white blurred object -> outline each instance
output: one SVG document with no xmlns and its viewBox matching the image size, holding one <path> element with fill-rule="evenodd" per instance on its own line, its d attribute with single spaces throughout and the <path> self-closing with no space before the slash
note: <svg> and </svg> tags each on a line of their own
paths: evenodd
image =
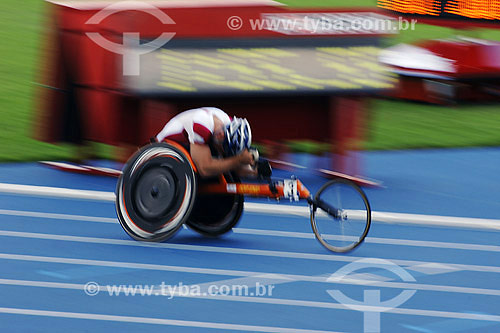
<svg viewBox="0 0 500 333">
<path fill-rule="evenodd" d="M 252 148 L 249 150 L 252 155 L 255 162 L 257 162 L 259 159 L 259 152 L 256 148 Z"/>
<path fill-rule="evenodd" d="M 120 4 L 122 10 L 131 10 L 136 9 L 139 2 L 142 2 L 146 5 L 153 5 L 159 8 L 181 8 L 204 7 L 246 7 L 269 6 L 284 6 L 283 4 L 273 0 L 152 0 L 130 1 L 128 5 L 126 0 L 99 0 L 95 1 L 69 0 L 45 0 L 58 5 L 83 10 L 99 9 L 114 4 Z"/>
<path fill-rule="evenodd" d="M 444 58 L 424 48 L 406 44 L 400 44 L 382 51 L 378 60 L 384 64 L 409 70 L 428 71 L 452 73 L 456 72 L 455 60 Z"/>
</svg>

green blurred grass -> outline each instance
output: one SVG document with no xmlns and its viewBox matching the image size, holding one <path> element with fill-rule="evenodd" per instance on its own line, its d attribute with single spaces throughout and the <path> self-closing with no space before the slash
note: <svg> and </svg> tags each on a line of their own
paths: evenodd
<svg viewBox="0 0 500 333">
<path fill-rule="evenodd" d="M 373 104 L 374 110 L 371 129 L 367 133 L 367 140 L 363 143 L 364 148 L 369 150 L 392 149 L 406 149 L 452 147 L 491 146 L 500 146 L 500 105 L 492 105 L 445 107 L 415 103 L 409 103 L 398 101 L 375 100 Z"/>
<path fill-rule="evenodd" d="M 42 36 L 45 8 L 43 0 L 2 0 L 0 6 L 0 161 L 29 161 L 45 159 L 68 159 L 72 157 L 72 148 L 68 146 L 53 145 L 37 141 L 32 138 L 36 126 L 33 122 L 32 112 L 37 108 L 34 104 L 35 84 L 38 72 L 38 54 L 43 40 Z M 368 138 L 363 146 L 367 149 L 396 149 L 438 147 L 486 146 L 500 145 L 500 106 L 474 106 L 442 107 L 383 100 L 373 102 L 373 120 Z M 416 31 L 407 31 L 394 38 L 388 39 L 388 44 L 415 42 L 420 39 L 448 37 L 455 32 L 451 29 L 418 24 Z M 307 7 L 316 6 L 320 7 L 375 6 L 375 0 L 352 0 L 348 2 L 339 0 L 283 0 L 282 2 L 292 6 Z M 467 33 L 477 37 L 500 40 L 500 31 L 488 30 L 481 30 Z M 109 156 L 109 148 L 102 145 L 97 145 L 99 157 Z M 309 145 L 298 145 L 304 149 L 309 149 Z"/>
<path fill-rule="evenodd" d="M 37 54 L 40 48 L 39 38 L 43 24 L 43 2 L 39 0 L 2 0 L 0 7 L 0 73 L 1 77 L 0 88 L 0 161 L 17 161 L 47 159 L 62 159 L 70 157 L 70 147 L 58 146 L 40 142 L 32 139 L 34 128 L 32 121 L 32 114 L 35 90 L 34 85 L 36 78 L 38 62 Z"/>
</svg>

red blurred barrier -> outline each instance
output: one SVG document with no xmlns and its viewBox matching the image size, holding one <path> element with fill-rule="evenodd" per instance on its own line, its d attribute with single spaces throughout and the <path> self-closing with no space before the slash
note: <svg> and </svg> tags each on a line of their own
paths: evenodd
<svg viewBox="0 0 500 333">
<path fill-rule="evenodd" d="M 45 141 L 81 143 L 88 140 L 115 145 L 141 145 L 158 132 L 172 116 L 186 109 L 203 106 L 217 106 L 230 114 L 248 118 L 258 140 L 309 139 L 331 143 L 336 156 L 334 169 L 351 174 L 358 173 L 359 161 L 347 157 L 349 150 L 358 148 L 356 144 L 362 135 L 363 108 L 362 98 L 391 87 L 394 79 L 390 78 L 377 62 L 377 38 L 390 32 L 371 29 L 338 31 L 331 27 L 311 30 L 314 25 L 324 24 L 326 18 L 332 22 L 374 22 L 385 17 L 368 9 L 344 10 L 291 9 L 266 0 L 256 2 L 242 1 L 209 2 L 205 1 L 109 2 L 55 1 L 49 3 L 53 26 L 49 40 L 46 64 L 48 70 L 42 81 L 44 85 L 37 108 L 38 138 Z M 125 44 L 131 31 L 139 35 L 141 46 L 166 32 L 175 33 L 175 37 L 162 48 L 140 59 L 140 75 L 133 77 L 126 75 L 123 55 L 100 46 L 89 37 L 88 33 L 97 33 L 110 43 Z M 296 23 L 291 29 L 255 28 L 252 23 L 267 18 Z M 235 16 L 244 24 L 238 30 L 230 25 Z M 176 24 L 164 24 L 158 18 L 165 14 Z M 223 52 L 238 48 L 240 53 Z M 165 55 L 163 49 L 179 56 Z M 169 72 L 180 70 L 183 74 Z"/>
</svg>

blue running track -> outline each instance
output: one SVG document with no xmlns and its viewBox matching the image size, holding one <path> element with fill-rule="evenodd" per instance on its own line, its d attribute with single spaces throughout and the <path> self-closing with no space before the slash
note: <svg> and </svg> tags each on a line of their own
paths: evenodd
<svg viewBox="0 0 500 333">
<path fill-rule="evenodd" d="M 157 244 L 140 243 L 129 238 L 117 222 L 113 202 L 108 200 L 89 200 L 0 192 L 0 332 L 226 332 L 234 331 L 289 332 L 500 332 L 500 172 L 500 148 L 485 149 L 439 150 L 363 153 L 364 168 L 370 178 L 384 181 L 384 188 L 366 190 L 374 211 L 378 213 L 365 243 L 349 254 L 329 253 L 315 240 L 307 218 L 284 214 L 264 214 L 254 210 L 246 212 L 235 231 L 219 239 L 207 239 L 185 228 L 168 242 Z M 116 179 L 65 173 L 34 164 L 0 164 L 0 184 L 16 184 L 98 191 L 110 194 L 114 190 Z M 298 173 L 299 178 L 314 191 L 324 180 L 304 173 Z M 264 200 L 249 200 L 254 203 L 275 204 Z"/>
</svg>

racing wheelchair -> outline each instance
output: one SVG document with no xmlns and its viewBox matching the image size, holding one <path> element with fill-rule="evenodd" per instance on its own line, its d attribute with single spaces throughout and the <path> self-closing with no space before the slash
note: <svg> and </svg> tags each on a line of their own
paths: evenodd
<svg viewBox="0 0 500 333">
<path fill-rule="evenodd" d="M 261 197 L 279 200 L 285 199 L 293 202 L 306 201 L 309 206 L 310 223 L 317 240 L 328 250 L 336 252 L 348 252 L 362 243 L 368 233 L 371 223 L 371 210 L 369 202 L 363 190 L 352 181 L 340 178 L 328 181 L 313 196 L 300 180 L 295 178 L 280 180 L 272 180 L 268 172 L 261 183 L 242 183 L 235 174 L 226 174 L 213 178 L 201 178 L 188 152 L 180 145 L 174 142 L 150 143 L 141 149 L 128 160 L 117 183 L 116 192 L 116 209 L 119 220 L 125 231 L 133 238 L 140 241 L 161 242 L 173 236 L 184 224 L 202 235 L 214 237 L 227 233 L 237 224 L 243 212 L 245 196 Z M 269 165 L 265 159 L 259 159 L 259 167 Z"/>
</svg>

